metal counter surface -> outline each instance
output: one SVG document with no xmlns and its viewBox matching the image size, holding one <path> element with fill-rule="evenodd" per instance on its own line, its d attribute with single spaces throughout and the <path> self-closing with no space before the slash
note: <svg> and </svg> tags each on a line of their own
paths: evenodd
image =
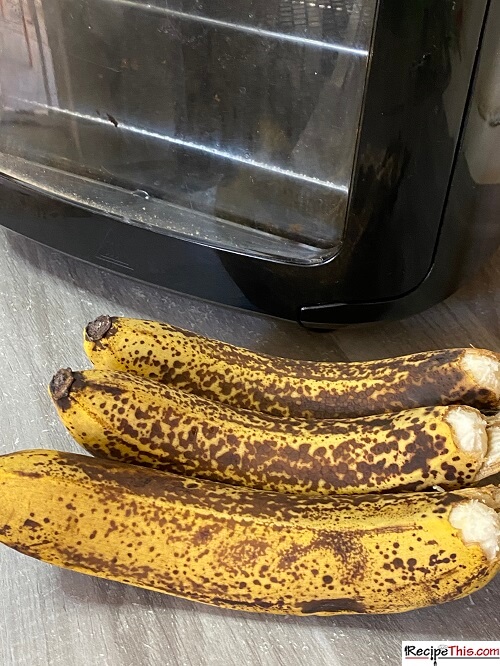
<svg viewBox="0 0 500 666">
<path fill-rule="evenodd" d="M 452 603 L 400 615 L 316 617 L 271 616 L 218 609 L 56 568 L 0 546 L 0 665 L 5 666 L 194 666 L 207 665 L 332 666 L 356 664 L 393 666 L 400 663 L 401 640 L 491 640 L 500 638 L 500 576 L 477 594 Z M 64 256 L 0 228 L 0 454 L 30 447 L 80 451 L 58 420 L 47 393 L 46 385 L 58 367 L 89 368 L 80 343 L 84 324 L 102 313 L 158 319 L 225 341 L 267 353 L 320 360 L 357 360 L 386 357 L 441 347 L 474 345 L 500 351 L 500 253 L 465 287 L 442 304 L 404 321 L 320 333 L 308 331 L 288 322 L 226 308 L 131 281 Z"/>
</svg>

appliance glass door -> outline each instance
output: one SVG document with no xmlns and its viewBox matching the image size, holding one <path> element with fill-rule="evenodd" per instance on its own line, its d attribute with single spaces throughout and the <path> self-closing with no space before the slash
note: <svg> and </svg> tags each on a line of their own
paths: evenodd
<svg viewBox="0 0 500 666">
<path fill-rule="evenodd" d="M 0 0 L 0 171 L 33 189 L 132 224 L 222 249 L 289 262 L 318 264 L 338 251 L 344 225 L 377 0 L 152 0 Z"/>
</svg>

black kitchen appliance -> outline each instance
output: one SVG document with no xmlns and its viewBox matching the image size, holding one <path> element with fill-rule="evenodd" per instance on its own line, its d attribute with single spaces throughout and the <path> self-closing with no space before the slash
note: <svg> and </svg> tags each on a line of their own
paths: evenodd
<svg viewBox="0 0 500 666">
<path fill-rule="evenodd" d="M 498 246 L 500 235 L 500 1 L 479 0 L 193 0 L 2 0 L 0 10 L 0 223 L 49 246 L 135 278 L 238 307 L 252 308 L 319 328 L 402 316 L 424 309 L 449 295 Z"/>
</svg>

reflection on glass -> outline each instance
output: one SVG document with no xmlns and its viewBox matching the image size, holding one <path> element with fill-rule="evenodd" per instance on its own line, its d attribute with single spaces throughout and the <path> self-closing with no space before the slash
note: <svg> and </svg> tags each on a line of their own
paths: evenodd
<svg viewBox="0 0 500 666">
<path fill-rule="evenodd" d="M 334 253 L 342 234 L 376 0 L 240 0 L 233 4 L 218 0 L 174 0 L 166 6 L 131 0 L 2 0 L 0 80 L 1 109 L 0 170 L 40 189 L 123 220 L 223 248 L 303 262 L 317 261 Z"/>
</svg>

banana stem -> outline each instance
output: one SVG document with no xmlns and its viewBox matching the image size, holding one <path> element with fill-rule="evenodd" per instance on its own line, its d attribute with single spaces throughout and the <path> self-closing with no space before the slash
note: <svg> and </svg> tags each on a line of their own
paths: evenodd
<svg viewBox="0 0 500 666">
<path fill-rule="evenodd" d="M 112 325 L 112 318 L 107 315 L 101 315 L 87 325 L 85 329 L 85 333 L 88 340 L 93 342 L 97 342 L 101 340 L 107 333 L 110 329 Z"/>
<path fill-rule="evenodd" d="M 494 417 L 486 417 L 487 425 L 486 429 L 488 444 L 486 457 L 481 468 L 474 478 L 475 482 L 496 474 L 500 472 L 500 418 L 497 413 Z"/>
<path fill-rule="evenodd" d="M 460 530 L 461 537 L 466 545 L 478 544 L 482 549 L 488 560 L 493 561 L 497 560 L 500 549 L 500 516 L 498 515 L 499 503 L 493 497 L 493 506 L 491 496 L 485 499 L 478 497 L 478 499 L 471 499 L 456 506 L 451 510 L 449 518 L 451 525 Z"/>
<path fill-rule="evenodd" d="M 61 401 L 69 396 L 70 388 L 74 381 L 74 376 L 72 370 L 69 368 L 61 368 L 53 377 L 49 385 L 50 394 L 55 401 Z"/>
</svg>

